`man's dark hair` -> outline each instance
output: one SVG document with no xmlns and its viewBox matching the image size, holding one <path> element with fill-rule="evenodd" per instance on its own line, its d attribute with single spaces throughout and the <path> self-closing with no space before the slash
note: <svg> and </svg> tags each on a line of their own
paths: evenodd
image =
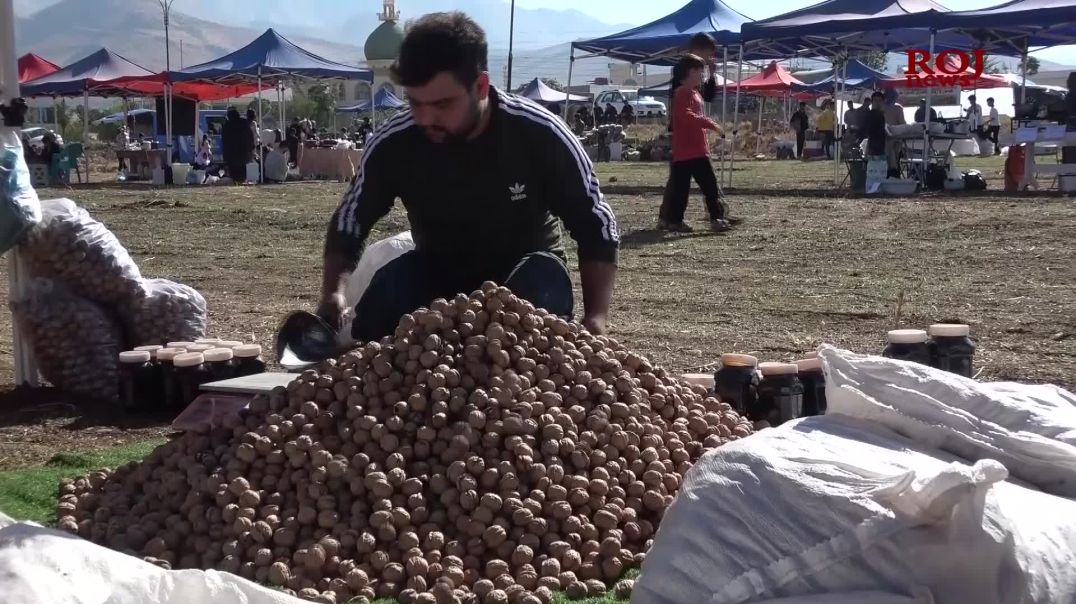
<svg viewBox="0 0 1076 604">
<path fill-rule="evenodd" d="M 976 95 L 970 95 L 967 99 L 971 102 L 975 102 L 977 99 Z"/>
<path fill-rule="evenodd" d="M 994 103 L 995 101 L 996 100 L 992 97 L 988 97 L 990 98 L 987 98 L 987 103 L 990 104 Z"/>
<path fill-rule="evenodd" d="M 871 96 L 871 100 L 873 101 L 873 99 L 878 98 L 882 98 L 884 101 L 885 95 L 883 92 L 879 91 L 875 91 Z"/>
<path fill-rule="evenodd" d="M 428 14 L 415 21 L 408 30 L 401 45 L 399 56 L 391 68 L 391 76 L 401 86 L 420 86 L 426 84 L 440 72 L 450 72 L 464 87 L 473 85 L 480 73 L 488 70 L 488 46 L 485 33 L 477 23 L 462 12 L 455 11 Z"/>
<path fill-rule="evenodd" d="M 709 56 L 712 56 L 716 54 L 717 47 L 716 43 L 710 35 L 704 32 L 700 32 L 691 37 L 688 48 L 693 51 L 702 49 L 706 50 Z"/>
</svg>

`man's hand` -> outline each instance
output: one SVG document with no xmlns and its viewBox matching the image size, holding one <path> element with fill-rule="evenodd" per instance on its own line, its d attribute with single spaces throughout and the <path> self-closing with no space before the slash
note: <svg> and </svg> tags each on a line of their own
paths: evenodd
<svg viewBox="0 0 1076 604">
<path fill-rule="evenodd" d="M 327 322 L 333 329 L 338 330 L 341 328 L 343 314 L 346 308 L 346 302 L 342 294 L 336 293 L 325 298 L 318 307 L 316 314 Z"/>
<path fill-rule="evenodd" d="M 606 333 L 606 317 L 603 315 L 585 316 L 582 325 L 593 335 L 602 335 Z"/>
</svg>

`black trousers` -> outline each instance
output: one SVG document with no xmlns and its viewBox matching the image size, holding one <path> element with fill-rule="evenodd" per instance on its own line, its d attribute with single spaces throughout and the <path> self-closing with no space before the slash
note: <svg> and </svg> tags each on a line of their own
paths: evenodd
<svg viewBox="0 0 1076 604">
<path fill-rule="evenodd" d="M 489 267 L 484 270 L 474 270 L 424 252 L 413 250 L 402 255 L 388 263 L 376 272 L 355 309 L 355 319 L 352 325 L 352 336 L 359 341 L 375 341 L 394 332 L 401 316 L 429 304 L 437 298 L 451 299 L 459 293 L 468 294 L 479 288 L 484 281 L 491 280 L 508 287 L 516 295 L 559 316 L 571 319 L 574 302 L 570 275 L 562 258 L 550 252 L 533 252 L 503 267 Z"/>
<path fill-rule="evenodd" d="M 822 145 L 827 158 L 832 160 L 833 156 L 833 152 L 836 139 L 832 130 L 827 130 L 823 131 L 819 131 L 822 137 Z"/>
<path fill-rule="evenodd" d="M 988 137 L 994 144 L 994 150 L 995 154 L 1000 154 L 1001 151 L 999 143 L 999 138 L 1000 126 L 989 126 L 987 129 L 987 133 Z"/>
<path fill-rule="evenodd" d="M 802 159 L 805 143 L 805 131 L 796 130 L 796 152 L 797 158 Z"/>
<path fill-rule="evenodd" d="M 683 222 L 690 193 L 691 180 L 694 179 L 703 193 L 706 207 L 710 219 L 724 219 L 727 215 L 727 209 L 721 198 L 721 192 L 709 157 L 700 157 L 692 159 L 672 162 L 670 181 L 667 187 L 669 200 L 666 210 L 665 220 L 674 224 Z"/>
</svg>

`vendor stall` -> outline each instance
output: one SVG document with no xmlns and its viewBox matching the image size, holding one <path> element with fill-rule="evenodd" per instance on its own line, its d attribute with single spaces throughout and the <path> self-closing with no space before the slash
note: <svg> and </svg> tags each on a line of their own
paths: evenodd
<svg viewBox="0 0 1076 604">
<path fill-rule="evenodd" d="M 361 150 L 349 149 L 307 147 L 301 152 L 298 167 L 300 175 L 304 178 L 325 178 L 340 181 L 349 181 L 354 177 L 362 155 Z"/>
</svg>

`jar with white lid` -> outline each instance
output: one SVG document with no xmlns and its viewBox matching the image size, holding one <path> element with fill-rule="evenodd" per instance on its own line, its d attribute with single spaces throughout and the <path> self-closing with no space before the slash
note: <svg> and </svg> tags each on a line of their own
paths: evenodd
<svg viewBox="0 0 1076 604">
<path fill-rule="evenodd" d="M 973 359 L 976 348 L 975 344 L 970 338 L 970 327 L 965 324 L 933 324 L 928 329 L 929 340 L 928 345 L 930 366 L 970 378 L 973 374 Z"/>
<path fill-rule="evenodd" d="M 794 363 L 783 363 L 765 362 L 758 365 L 762 377 L 758 387 L 757 417 L 750 417 L 754 421 L 765 420 L 772 426 L 777 426 L 785 422 L 802 416 L 804 387 L 798 378 L 798 366 Z"/>
<path fill-rule="evenodd" d="M 908 361 L 928 365 L 930 358 L 927 342 L 929 337 L 925 330 L 909 329 L 900 329 L 887 332 L 887 344 L 883 352 L 883 356 L 894 359 Z"/>
<path fill-rule="evenodd" d="M 261 356 L 262 350 L 260 345 L 256 344 L 249 344 L 237 346 L 232 349 L 236 360 L 236 377 L 264 373 L 266 370 L 266 365 Z"/>
</svg>

